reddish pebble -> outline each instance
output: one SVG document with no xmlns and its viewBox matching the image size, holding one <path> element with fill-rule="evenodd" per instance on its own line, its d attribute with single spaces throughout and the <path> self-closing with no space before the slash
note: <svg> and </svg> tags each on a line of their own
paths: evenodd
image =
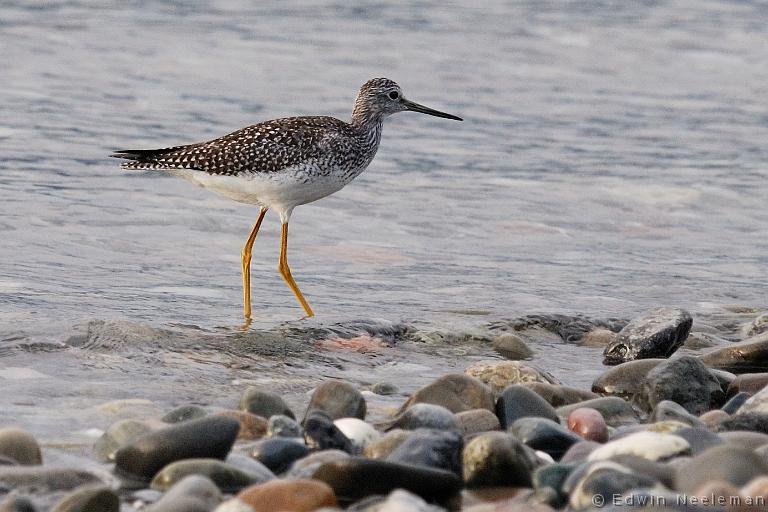
<svg viewBox="0 0 768 512">
<path fill-rule="evenodd" d="M 584 407 L 573 410 L 568 416 L 568 428 L 582 437 L 587 440 L 604 443 L 608 440 L 608 429 L 604 418 L 600 412 L 594 409 Z"/>
<path fill-rule="evenodd" d="M 715 409 L 706 412 L 698 417 L 703 422 L 706 427 L 711 427 L 717 425 L 724 420 L 731 416 L 727 413 L 719 409 Z"/>
<path fill-rule="evenodd" d="M 237 438 L 241 440 L 255 440 L 260 439 L 266 434 L 268 423 L 266 419 L 260 416 L 243 411 L 233 410 L 225 410 L 215 413 L 215 415 L 231 417 L 240 423 L 240 427 Z"/>
<path fill-rule="evenodd" d="M 762 499 L 764 504 L 768 504 L 768 476 L 763 475 L 754 478 L 745 485 L 741 490 L 741 494 L 744 496 L 753 498 L 753 502 L 758 503 L 758 497 Z"/>
<path fill-rule="evenodd" d="M 317 480 L 299 479 L 295 480 L 274 480 L 246 488 L 237 495 L 237 499 L 247 504 L 255 512 L 309 512 L 324 507 L 335 507 L 337 503 L 334 492 L 328 484 Z"/>
</svg>

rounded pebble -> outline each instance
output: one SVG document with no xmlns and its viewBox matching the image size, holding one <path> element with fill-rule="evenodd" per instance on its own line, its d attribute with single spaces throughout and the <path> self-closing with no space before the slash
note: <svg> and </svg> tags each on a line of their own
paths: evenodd
<svg viewBox="0 0 768 512">
<path fill-rule="evenodd" d="M 349 417 L 361 419 L 365 419 L 367 411 L 366 401 L 360 391 L 350 384 L 346 382 L 337 380 L 330 380 L 322 383 L 314 390 L 307 409 L 307 415 L 304 422 L 311 412 L 318 410 L 327 414 L 332 420 Z"/>
<path fill-rule="evenodd" d="M 39 444 L 33 435 L 21 429 L 9 427 L 0 429 L 0 455 L 13 460 L 21 465 L 38 465 L 42 464 L 42 455 Z"/>
<path fill-rule="evenodd" d="M 263 389 L 251 386 L 247 388 L 243 394 L 240 401 L 239 409 L 264 418 L 269 418 L 273 415 L 278 414 L 282 414 L 295 419 L 295 415 L 285 402 L 281 396 Z"/>
<path fill-rule="evenodd" d="M 608 439 L 608 427 L 601 413 L 595 409 L 586 407 L 580 407 L 572 411 L 567 418 L 567 424 L 569 429 L 584 439 L 601 443 L 605 443 Z"/>
</svg>

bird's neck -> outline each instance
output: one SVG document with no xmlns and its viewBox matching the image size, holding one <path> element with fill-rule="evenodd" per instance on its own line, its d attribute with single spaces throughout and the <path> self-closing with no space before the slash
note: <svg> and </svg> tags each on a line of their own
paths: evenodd
<svg viewBox="0 0 768 512">
<path fill-rule="evenodd" d="M 361 111 L 356 108 L 352 115 L 351 126 L 355 131 L 358 138 L 364 147 L 376 148 L 380 142 L 384 116 L 377 112 Z"/>
</svg>

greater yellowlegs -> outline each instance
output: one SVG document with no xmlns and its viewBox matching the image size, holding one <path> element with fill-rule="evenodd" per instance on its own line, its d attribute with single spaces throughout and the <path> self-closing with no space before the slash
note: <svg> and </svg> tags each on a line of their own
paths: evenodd
<svg viewBox="0 0 768 512">
<path fill-rule="evenodd" d="M 278 271 L 297 299 L 307 316 L 313 316 L 313 312 L 292 277 L 287 261 L 288 224 L 293 210 L 296 206 L 312 202 L 336 192 L 352 181 L 371 163 L 379 146 L 384 118 L 392 114 L 407 110 L 460 121 L 459 117 L 429 108 L 406 99 L 397 83 L 387 78 L 375 78 L 366 82 L 359 91 L 349 123 L 331 117 L 315 116 L 285 118 L 267 121 L 244 128 L 210 141 L 161 149 L 117 151 L 111 156 L 130 160 L 121 164 L 122 169 L 143 169 L 163 171 L 183 177 L 218 194 L 240 202 L 260 206 L 259 213 L 242 250 L 243 312 L 247 322 L 251 316 L 250 291 L 250 271 L 251 249 L 265 214 L 270 207 L 278 210 L 281 222 L 281 241 Z"/>
</svg>

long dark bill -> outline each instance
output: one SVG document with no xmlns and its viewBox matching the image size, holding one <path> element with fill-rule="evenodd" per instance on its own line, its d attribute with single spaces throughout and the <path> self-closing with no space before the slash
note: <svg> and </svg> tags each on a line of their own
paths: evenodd
<svg viewBox="0 0 768 512">
<path fill-rule="evenodd" d="M 406 110 L 417 112 L 434 116 L 442 118 L 450 119 L 459 121 L 463 121 L 463 119 L 457 116 L 432 109 L 428 107 L 419 104 L 402 98 L 402 104 L 405 106 Z"/>
</svg>

